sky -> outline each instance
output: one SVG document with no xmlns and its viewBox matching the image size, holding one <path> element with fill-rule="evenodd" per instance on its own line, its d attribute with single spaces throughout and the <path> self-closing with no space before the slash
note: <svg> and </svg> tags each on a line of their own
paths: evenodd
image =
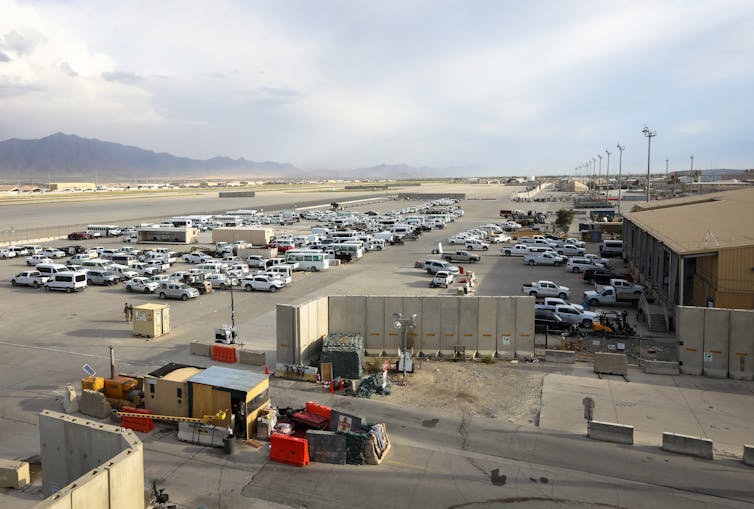
<svg viewBox="0 0 754 509">
<path fill-rule="evenodd" d="M 514 1 L 328 0 L 209 1 L 177 0 L 113 2 L 3 0 L 0 6 L 0 138 L 35 139 L 60 131 L 200 159 L 223 155 L 261 161 L 289 162 L 305 169 L 344 169 L 403 163 L 415 166 L 474 168 L 478 174 L 568 174 L 600 153 L 604 172 L 609 149 L 613 171 L 617 166 L 617 143 L 624 145 L 623 170 L 647 171 L 647 140 L 641 131 L 645 125 L 658 134 L 652 141 L 652 171 L 686 169 L 693 154 L 695 168 L 754 168 L 754 2 L 749 0 Z"/>
</svg>

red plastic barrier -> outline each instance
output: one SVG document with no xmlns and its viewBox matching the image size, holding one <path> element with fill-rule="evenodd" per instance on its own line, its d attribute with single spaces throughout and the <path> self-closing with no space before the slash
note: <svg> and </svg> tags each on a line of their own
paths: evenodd
<svg viewBox="0 0 754 509">
<path fill-rule="evenodd" d="M 218 344 L 211 344 L 211 359 L 222 362 L 231 363 L 237 363 L 237 351 L 234 346 Z"/>
<path fill-rule="evenodd" d="M 301 467 L 309 465 L 308 441 L 305 439 L 293 437 L 277 433 L 271 433 L 270 438 L 271 445 L 270 452 L 270 460 Z"/>
<path fill-rule="evenodd" d="M 306 402 L 306 406 L 305 408 L 306 412 L 316 414 L 326 418 L 329 422 L 331 418 L 332 408 L 324 405 L 319 404 L 315 402 Z"/>
<path fill-rule="evenodd" d="M 310 412 L 297 412 L 292 415 L 291 419 L 295 422 L 300 424 L 309 428 L 321 430 L 325 429 L 329 425 L 330 419 L 327 418 L 321 415 Z"/>
<path fill-rule="evenodd" d="M 148 418 L 142 418 L 127 416 L 121 416 L 121 427 L 144 433 L 150 433 L 154 428 L 154 423 L 152 419 Z M 149 410 L 126 406 L 122 406 L 122 412 L 150 415 L 153 413 Z"/>
</svg>

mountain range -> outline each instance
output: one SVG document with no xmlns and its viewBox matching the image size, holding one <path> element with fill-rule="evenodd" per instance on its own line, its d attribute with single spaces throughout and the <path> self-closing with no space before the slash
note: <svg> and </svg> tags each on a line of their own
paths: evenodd
<svg viewBox="0 0 754 509">
<path fill-rule="evenodd" d="M 329 169 L 305 171 L 291 164 L 268 161 L 258 162 L 242 158 L 216 157 L 204 160 L 193 159 L 95 139 L 91 139 L 63 133 L 56 133 L 40 139 L 27 140 L 13 138 L 0 142 L 0 178 L 9 179 L 21 178 L 25 180 L 96 179 L 100 181 L 141 178 L 214 178 L 221 177 L 242 179 L 265 178 L 378 178 L 393 179 L 424 178 L 469 175 L 480 169 L 453 167 L 449 168 L 417 167 L 404 164 L 382 164 L 375 166 L 351 169 Z"/>
</svg>

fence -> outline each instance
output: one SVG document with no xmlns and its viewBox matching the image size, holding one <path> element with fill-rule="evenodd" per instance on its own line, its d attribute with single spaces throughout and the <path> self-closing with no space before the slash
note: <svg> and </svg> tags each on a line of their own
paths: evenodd
<svg viewBox="0 0 754 509">
<path fill-rule="evenodd" d="M 678 344 L 675 339 L 665 340 L 650 339 L 632 336 L 612 336 L 598 333 L 563 337 L 559 331 L 552 331 L 545 334 L 545 342 L 537 341 L 537 355 L 543 355 L 546 348 L 559 348 L 592 354 L 597 352 L 614 353 L 625 353 L 630 362 L 641 366 L 647 361 L 659 361 L 678 362 Z"/>
<path fill-rule="evenodd" d="M 73 225 L 67 225 L 47 226 L 24 229 L 16 229 L 12 227 L 7 229 L 0 230 L 0 246 L 7 246 L 16 244 L 36 242 L 43 242 L 61 239 L 66 239 L 68 234 L 73 232 L 86 230 L 86 224 L 75 224 Z"/>
</svg>

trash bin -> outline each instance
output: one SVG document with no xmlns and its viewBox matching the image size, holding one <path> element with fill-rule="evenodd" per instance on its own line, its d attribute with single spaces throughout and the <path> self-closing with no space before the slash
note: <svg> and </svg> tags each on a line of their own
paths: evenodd
<svg viewBox="0 0 754 509">
<path fill-rule="evenodd" d="M 230 434 L 223 439 L 223 445 L 225 453 L 230 455 L 234 454 L 235 450 L 235 436 L 232 434 Z"/>
</svg>

